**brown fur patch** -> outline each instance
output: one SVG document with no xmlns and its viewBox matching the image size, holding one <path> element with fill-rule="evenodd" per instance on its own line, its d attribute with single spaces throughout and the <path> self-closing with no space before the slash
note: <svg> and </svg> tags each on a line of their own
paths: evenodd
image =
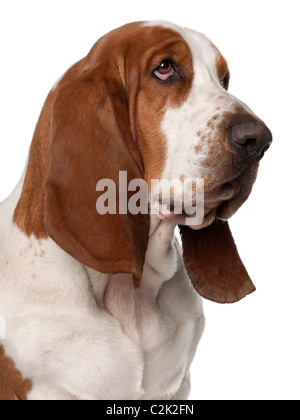
<svg viewBox="0 0 300 420">
<path fill-rule="evenodd" d="M 21 374 L 16 368 L 13 360 L 5 355 L 4 348 L 0 345 L 0 400 L 4 401 L 11 400 L 26 400 L 29 393 L 32 389 L 32 382 L 28 379 L 24 379 Z"/>
<path fill-rule="evenodd" d="M 217 73 L 219 77 L 219 79 L 225 89 L 228 90 L 230 77 L 230 74 L 227 62 L 217 48 L 216 51 L 216 63 Z"/>
<path fill-rule="evenodd" d="M 180 228 L 183 245 L 183 253 L 185 265 L 190 278 L 195 289 L 201 296 L 212 301 L 222 303 L 232 303 L 238 301 L 247 295 L 255 291 L 255 287 L 252 282 L 240 258 L 228 224 L 220 221 L 216 221 L 210 226 L 197 232 L 185 226 Z"/>
<path fill-rule="evenodd" d="M 16 208 L 14 215 L 14 221 L 22 231 L 29 236 L 33 234 L 40 239 L 46 239 L 48 235 L 45 229 L 43 221 L 44 215 L 44 181 L 47 175 L 49 164 L 49 156 L 48 152 L 49 144 L 51 109 L 52 102 L 54 97 L 53 93 L 50 93 L 44 107 L 38 122 L 36 128 L 30 150 L 28 165 L 21 196 Z"/>
</svg>

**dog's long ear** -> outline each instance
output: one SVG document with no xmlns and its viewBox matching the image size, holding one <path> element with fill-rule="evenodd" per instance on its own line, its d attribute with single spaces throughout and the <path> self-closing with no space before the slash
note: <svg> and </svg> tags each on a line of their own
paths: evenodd
<svg viewBox="0 0 300 420">
<path fill-rule="evenodd" d="M 102 81 L 96 69 L 85 76 L 78 77 L 67 83 L 61 83 L 58 87 L 52 107 L 49 153 L 50 157 L 50 165 L 45 187 L 44 225 L 49 235 L 63 249 L 81 263 L 100 272 L 109 273 L 129 273 L 133 275 L 137 286 L 141 278 L 147 246 L 149 228 L 149 215 L 119 214 L 119 171 L 127 171 L 128 181 L 138 178 L 143 178 L 143 165 L 130 129 L 126 95 L 124 87 L 118 86 L 118 82 Z M 113 180 L 116 186 L 116 214 L 100 215 L 95 207 L 101 193 L 96 191 L 97 183 L 103 179 Z"/>
<path fill-rule="evenodd" d="M 227 221 L 225 222 L 217 221 L 208 227 L 198 231 L 192 229 L 184 226 L 180 228 L 183 246 L 183 256 L 187 272 L 196 291 L 204 298 L 220 303 L 232 303 L 238 301 L 256 290 L 239 255 Z"/>
</svg>

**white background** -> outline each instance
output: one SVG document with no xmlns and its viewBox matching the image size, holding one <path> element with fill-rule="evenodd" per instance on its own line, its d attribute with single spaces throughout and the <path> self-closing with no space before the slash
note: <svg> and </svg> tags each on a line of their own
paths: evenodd
<svg viewBox="0 0 300 420">
<path fill-rule="evenodd" d="M 192 399 L 300 399 L 300 337 L 300 280 L 299 269 L 300 261 L 299 242 L 300 234 L 298 216 L 299 207 L 300 97 L 299 20 L 300 10 L 298 1 L 256 0 L 246 1 L 236 0 L 169 0 L 134 1 L 70 0 L 12 0 L 0 3 L 0 199 L 4 199 L 14 188 L 23 170 L 36 121 L 46 96 L 55 81 L 68 67 L 86 54 L 96 40 L 111 29 L 136 20 L 164 19 L 195 29 L 208 35 L 222 51 L 230 64 L 232 77 L 230 91 L 244 101 L 266 122 L 273 132 L 274 144 L 262 162 L 259 178 L 251 198 L 231 221 L 231 226 L 242 257 L 258 290 L 255 294 L 232 306 L 205 302 L 207 327 L 192 368 Z"/>
</svg>

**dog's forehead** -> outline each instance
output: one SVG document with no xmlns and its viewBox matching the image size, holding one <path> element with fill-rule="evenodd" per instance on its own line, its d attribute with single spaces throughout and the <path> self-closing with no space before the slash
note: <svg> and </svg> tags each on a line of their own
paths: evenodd
<svg viewBox="0 0 300 420">
<path fill-rule="evenodd" d="M 194 30 L 178 26 L 172 23 L 165 21 L 151 21 L 144 24 L 145 26 L 160 27 L 171 29 L 180 34 L 189 47 L 193 60 L 194 69 L 195 73 L 200 75 L 206 71 L 213 72 L 216 70 L 216 59 L 221 56 L 220 52 L 207 36 Z"/>
</svg>

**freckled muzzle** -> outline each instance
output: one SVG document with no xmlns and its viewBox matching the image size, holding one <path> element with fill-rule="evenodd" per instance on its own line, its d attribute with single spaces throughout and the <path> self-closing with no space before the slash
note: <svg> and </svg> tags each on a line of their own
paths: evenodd
<svg viewBox="0 0 300 420">
<path fill-rule="evenodd" d="M 206 201 L 219 199 L 220 202 L 216 210 L 216 217 L 223 220 L 229 219 L 242 205 L 248 198 L 251 192 L 256 179 L 260 160 L 262 159 L 266 151 L 270 148 L 272 141 L 272 135 L 266 124 L 254 115 L 249 112 L 238 110 L 236 112 L 228 113 L 211 134 L 215 136 L 215 143 L 207 162 L 212 175 L 209 175 L 205 183 Z"/>
</svg>

